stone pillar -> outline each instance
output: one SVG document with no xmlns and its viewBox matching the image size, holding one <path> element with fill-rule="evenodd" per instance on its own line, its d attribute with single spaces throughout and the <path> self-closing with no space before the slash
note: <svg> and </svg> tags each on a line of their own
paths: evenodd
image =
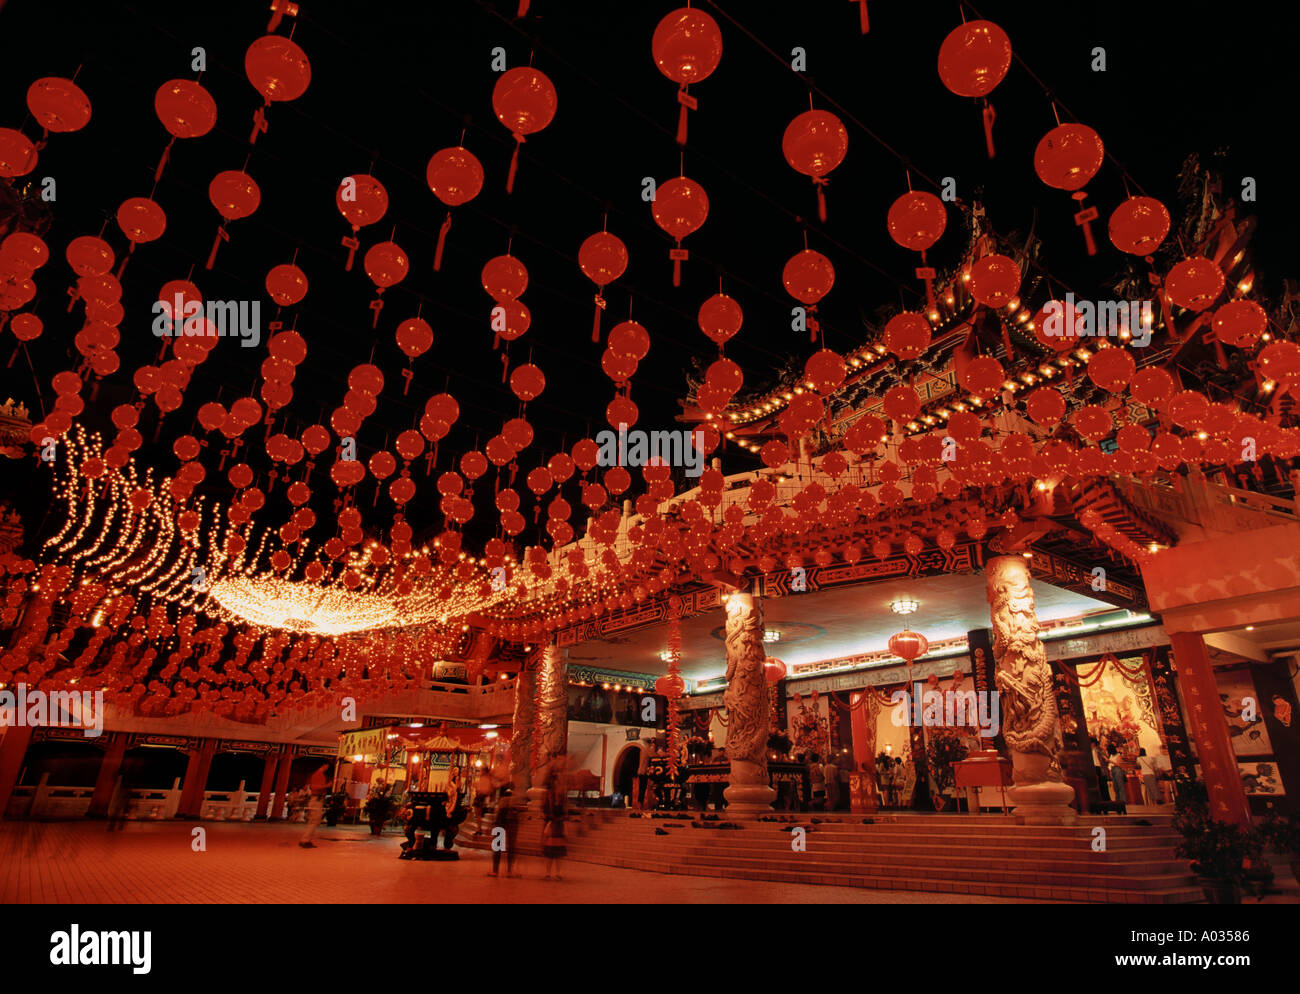
<svg viewBox="0 0 1300 994">
<path fill-rule="evenodd" d="M 1007 792 L 1018 820 L 1025 824 L 1071 824 L 1076 818 L 1071 806 L 1075 792 L 1065 783 L 1060 763 L 1061 735 L 1051 667 L 1038 634 L 1039 628 L 1027 560 L 1018 554 L 993 558 L 986 564 L 987 598 L 991 609 L 993 657 L 996 663 L 995 682 L 998 691 L 1004 739 L 1010 753 L 1013 769 L 1013 785 Z"/>
<path fill-rule="evenodd" d="M 286 817 L 288 800 L 287 792 L 293 757 L 291 746 L 286 744 L 282 748 L 278 763 L 274 791 L 274 804 L 270 814 L 270 820 L 280 820 Z"/>
<path fill-rule="evenodd" d="M 515 680 L 515 696 L 510 753 L 510 779 L 512 792 L 516 804 L 525 804 L 525 796 L 532 784 L 531 770 L 536 704 L 536 660 L 530 659 L 525 661 Z"/>
<path fill-rule="evenodd" d="M 263 821 L 267 818 L 275 775 L 278 754 L 274 752 L 268 752 L 264 758 L 264 769 L 259 791 L 259 796 L 254 820 Z"/>
<path fill-rule="evenodd" d="M 725 633 L 727 687 L 724 693 L 724 704 L 728 711 L 727 743 L 726 750 L 730 765 L 729 785 L 724 794 L 728 804 L 728 812 L 741 815 L 768 812 L 777 793 L 769 785 L 766 745 L 769 734 L 769 717 L 761 605 L 752 594 L 734 593 L 727 599 Z"/>
<path fill-rule="evenodd" d="M 0 820 L 3 820 L 12 791 L 16 784 L 23 767 L 23 761 L 34 731 L 31 726 L 24 724 L 7 727 L 0 735 Z"/>
<path fill-rule="evenodd" d="M 197 819 L 201 815 L 204 792 L 212 759 L 216 748 L 216 740 L 204 738 L 194 751 L 190 752 L 176 817 L 187 819 Z"/>
<path fill-rule="evenodd" d="M 536 675 L 534 726 L 534 737 L 532 745 L 531 786 L 527 793 L 530 804 L 539 803 L 545 792 L 548 777 L 553 773 L 562 775 L 566 772 L 567 752 L 567 651 L 549 644 L 542 651 L 539 657 Z"/>
<path fill-rule="evenodd" d="M 99 771 L 87 815 L 91 818 L 103 818 L 107 816 L 117 782 L 125 756 L 129 733 L 110 733 L 110 740 Z"/>
<path fill-rule="evenodd" d="M 1174 669 L 1179 679 L 1187 706 L 1187 718 L 1208 792 L 1212 817 L 1249 827 L 1251 823 L 1249 808 L 1238 769 L 1230 734 L 1210 659 L 1202 636 L 1197 633 L 1172 633 L 1170 637 Z"/>
</svg>

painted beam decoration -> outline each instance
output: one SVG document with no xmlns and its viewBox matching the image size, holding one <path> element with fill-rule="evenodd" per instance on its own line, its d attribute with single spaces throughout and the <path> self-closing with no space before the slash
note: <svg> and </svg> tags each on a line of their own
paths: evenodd
<svg viewBox="0 0 1300 994">
<path fill-rule="evenodd" d="M 1035 579 L 1134 611 L 1146 611 L 1147 603 L 1145 593 L 1140 586 L 1129 585 L 1113 579 L 1106 572 L 1096 573 L 1094 568 L 1084 566 L 1049 552 L 1035 550 L 1029 562 L 1031 574 Z"/>
<path fill-rule="evenodd" d="M 765 597 L 789 596 L 837 587 L 905 577 L 914 578 L 950 572 L 974 572 L 983 565 L 984 551 L 981 543 L 964 543 L 945 551 L 928 547 L 915 556 L 905 552 L 885 558 L 851 564 L 816 565 L 768 572 L 757 579 L 758 594 Z"/>
</svg>

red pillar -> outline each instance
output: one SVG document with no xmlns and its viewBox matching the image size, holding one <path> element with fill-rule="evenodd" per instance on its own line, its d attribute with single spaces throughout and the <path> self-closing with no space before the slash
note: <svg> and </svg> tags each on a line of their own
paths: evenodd
<svg viewBox="0 0 1300 994">
<path fill-rule="evenodd" d="M 0 819 L 2 821 L 13 789 L 21 772 L 26 752 L 32 736 L 33 729 L 25 724 L 7 728 L 0 740 Z"/>
<path fill-rule="evenodd" d="M 212 759 L 216 746 L 216 739 L 203 739 L 197 749 L 189 754 L 189 759 L 183 783 L 181 797 L 176 817 L 189 819 L 198 818 L 201 812 L 203 796 Z"/>
<path fill-rule="evenodd" d="M 1222 707 L 1212 665 L 1202 637 L 1199 633 L 1178 633 L 1170 635 L 1174 669 L 1178 676 L 1188 710 L 1187 727 L 1196 743 L 1199 762 L 1209 795 L 1212 815 L 1219 820 L 1237 823 L 1247 827 L 1251 824 L 1248 804 L 1238 769 L 1226 717 Z"/>
<path fill-rule="evenodd" d="M 124 759 L 129 737 L 129 733 L 111 733 L 109 745 L 103 758 L 88 811 L 86 817 L 99 818 L 107 816 L 117 781 Z"/>
<path fill-rule="evenodd" d="M 257 808 L 254 820 L 265 820 L 267 817 L 271 794 L 275 776 L 278 754 L 269 751 L 264 758 L 264 770 L 261 782 Z"/>
<path fill-rule="evenodd" d="M 281 750 L 275 784 L 275 804 L 270 816 L 272 820 L 282 819 L 286 816 L 287 808 L 287 790 L 292 760 L 292 751 L 290 746 L 286 745 Z"/>
</svg>

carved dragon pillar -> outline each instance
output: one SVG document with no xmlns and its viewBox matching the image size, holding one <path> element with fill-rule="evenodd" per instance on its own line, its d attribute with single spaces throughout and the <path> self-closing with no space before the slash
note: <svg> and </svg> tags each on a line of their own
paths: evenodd
<svg viewBox="0 0 1300 994">
<path fill-rule="evenodd" d="M 562 776 L 566 771 L 567 737 L 567 651 L 553 645 L 547 645 L 539 655 L 536 673 L 534 728 L 531 765 L 531 787 L 528 792 L 530 805 L 535 801 L 539 802 L 545 791 L 547 780 L 552 772 Z"/>
<path fill-rule="evenodd" d="M 1060 764 L 1061 734 L 1051 671 L 1041 639 L 1027 561 L 1020 554 L 992 558 L 986 565 L 987 597 L 991 610 L 993 655 L 996 665 L 994 680 L 999 693 L 1004 739 L 1012 757 L 1013 786 L 1007 791 L 1018 820 L 1026 824 L 1069 824 L 1076 819 L 1071 805 L 1075 793 L 1064 781 Z"/>
<path fill-rule="evenodd" d="M 510 753 L 510 767 L 512 791 L 517 803 L 523 803 L 525 794 L 532 785 L 531 772 L 531 758 L 534 732 L 536 672 L 534 660 L 525 660 L 515 680 L 515 696 Z"/>
<path fill-rule="evenodd" d="M 726 751 L 730 764 L 730 784 L 725 792 L 729 812 L 740 814 L 767 812 L 777 793 L 769 786 L 766 745 L 769 734 L 768 694 L 764 668 L 766 660 L 763 644 L 763 625 L 761 608 L 753 595 L 734 592 L 727 601 L 725 634 L 727 688 L 724 694 L 724 703 L 728 712 Z"/>
</svg>

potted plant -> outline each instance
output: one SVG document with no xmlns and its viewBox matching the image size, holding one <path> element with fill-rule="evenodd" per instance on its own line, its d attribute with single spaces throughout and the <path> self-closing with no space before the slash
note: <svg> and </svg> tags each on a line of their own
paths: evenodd
<svg viewBox="0 0 1300 994">
<path fill-rule="evenodd" d="M 1173 825 L 1183 838 L 1175 849 L 1177 857 L 1189 860 L 1209 903 L 1240 903 L 1244 886 L 1249 884 L 1254 891 L 1267 873 L 1268 867 L 1262 856 L 1263 845 L 1258 835 L 1247 831 L 1238 825 L 1214 819 L 1211 815 L 1204 784 L 1192 783 L 1182 790 L 1176 803 Z"/>
<path fill-rule="evenodd" d="M 347 794 L 343 792 L 334 792 L 327 795 L 325 803 L 324 818 L 328 827 L 335 827 L 343 816 L 346 809 Z"/>
<path fill-rule="evenodd" d="M 1293 875 L 1300 882 L 1300 816 L 1293 815 L 1284 818 L 1271 810 L 1256 827 L 1256 831 L 1268 854 L 1274 857 L 1273 862 L 1286 862 L 1290 864 Z"/>
<path fill-rule="evenodd" d="M 377 836 L 382 834 L 383 827 L 396 813 L 399 807 L 398 798 L 394 796 L 392 784 L 381 782 L 371 788 L 362 810 L 369 822 L 371 834 Z"/>
<path fill-rule="evenodd" d="M 951 730 L 936 730 L 931 737 L 927 751 L 928 763 L 941 796 L 955 789 L 955 774 L 953 770 L 953 764 L 966 758 L 969 751 L 967 745 Z"/>
</svg>

